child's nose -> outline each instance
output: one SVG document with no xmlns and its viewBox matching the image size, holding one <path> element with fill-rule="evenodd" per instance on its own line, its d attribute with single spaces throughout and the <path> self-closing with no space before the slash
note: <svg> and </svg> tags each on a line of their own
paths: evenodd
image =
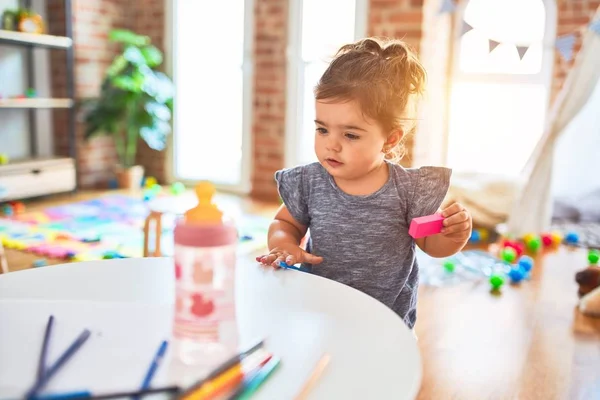
<svg viewBox="0 0 600 400">
<path fill-rule="evenodd" d="M 331 137 L 335 135 L 331 135 L 328 139 L 328 140 L 326 144 L 328 150 L 337 152 L 341 151 L 341 144 L 339 140 L 335 137 Z"/>
</svg>

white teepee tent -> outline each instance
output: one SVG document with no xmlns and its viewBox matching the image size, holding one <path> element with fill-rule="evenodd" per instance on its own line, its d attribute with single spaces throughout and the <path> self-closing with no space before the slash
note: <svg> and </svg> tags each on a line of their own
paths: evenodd
<svg viewBox="0 0 600 400">
<path fill-rule="evenodd" d="M 600 79 L 600 33 L 591 29 L 586 32 L 581 49 L 548 118 L 545 131 L 523 171 L 522 178 L 523 185 L 518 191 L 508 218 L 506 226 L 506 231 L 516 235 L 521 235 L 531 232 L 543 232 L 549 230 L 552 220 L 553 198 L 552 194 L 553 168 L 558 168 L 555 159 L 555 149 L 557 141 L 568 129 L 569 125 L 585 106 L 592 96 Z M 585 166 L 581 164 L 580 168 L 592 168 L 600 172 L 599 164 Z M 600 17 L 600 7 L 594 19 L 596 22 Z"/>
</svg>

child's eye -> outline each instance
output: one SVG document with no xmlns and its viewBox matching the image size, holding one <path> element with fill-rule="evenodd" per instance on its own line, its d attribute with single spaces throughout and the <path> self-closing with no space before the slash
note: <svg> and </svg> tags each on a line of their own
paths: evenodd
<svg viewBox="0 0 600 400">
<path fill-rule="evenodd" d="M 321 134 L 327 134 L 327 129 L 321 127 L 317 127 L 319 128 L 316 128 L 316 131 Z"/>
<path fill-rule="evenodd" d="M 346 132 L 345 137 L 351 140 L 357 140 L 361 137 L 359 136 L 351 133 L 347 133 Z"/>
</svg>

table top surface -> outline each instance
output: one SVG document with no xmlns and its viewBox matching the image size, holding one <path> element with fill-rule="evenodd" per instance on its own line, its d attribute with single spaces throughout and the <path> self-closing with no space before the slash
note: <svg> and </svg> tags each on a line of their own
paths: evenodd
<svg viewBox="0 0 600 400">
<path fill-rule="evenodd" d="M 49 391 L 84 389 L 100 392 L 137 389 L 161 340 L 171 338 L 175 287 L 171 258 L 147 258 L 83 262 L 15 272 L 0 276 L 0 321 L 11 329 L 0 329 L 0 397 L 19 395 L 32 383 L 47 318 L 51 313 L 56 317 L 50 359 L 63 349 L 86 327 L 92 331 L 91 339 L 47 387 Z M 297 271 L 264 268 L 251 261 L 241 260 L 236 267 L 236 329 L 232 341 L 241 349 L 260 339 L 265 339 L 265 347 L 281 359 L 281 366 L 257 394 L 256 399 L 292 398 L 300 389 L 320 357 L 325 353 L 331 354 L 331 361 L 310 399 L 353 398 L 381 398 L 410 399 L 416 396 L 420 387 L 421 361 L 414 335 L 393 312 L 372 298 L 338 283 Z M 203 376 L 208 369 L 182 365 L 177 356 L 178 348 L 175 341 L 167 355 L 169 361 L 159 371 L 153 383 L 189 383 Z"/>
</svg>

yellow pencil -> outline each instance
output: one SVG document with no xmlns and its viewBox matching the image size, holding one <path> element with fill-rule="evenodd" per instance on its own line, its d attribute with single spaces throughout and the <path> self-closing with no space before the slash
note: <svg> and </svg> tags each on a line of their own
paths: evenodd
<svg viewBox="0 0 600 400">
<path fill-rule="evenodd" d="M 315 367 L 312 373 L 308 379 L 305 383 L 300 393 L 296 396 L 295 400 L 302 400 L 306 399 L 309 392 L 315 385 L 329 363 L 331 358 L 329 354 L 325 353 L 321 358 Z"/>
</svg>

